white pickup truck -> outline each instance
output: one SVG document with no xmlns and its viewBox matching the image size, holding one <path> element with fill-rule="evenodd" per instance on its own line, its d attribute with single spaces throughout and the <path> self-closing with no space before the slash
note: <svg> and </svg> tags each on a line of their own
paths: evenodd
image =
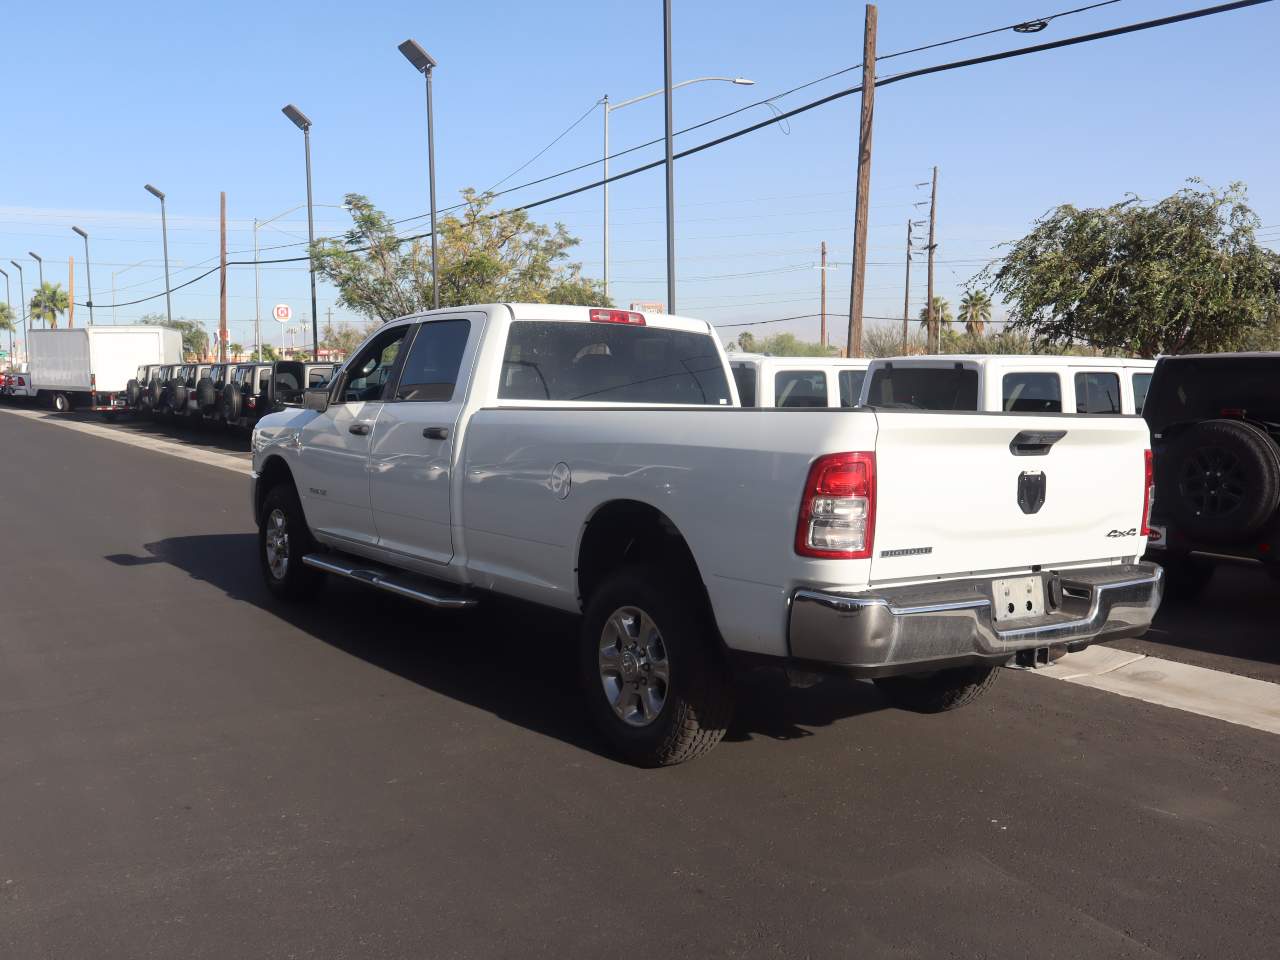
<svg viewBox="0 0 1280 960">
<path fill-rule="evenodd" d="M 696 757 L 721 739 L 731 712 L 731 666 L 767 663 L 871 677 L 896 704 L 930 712 L 958 706 L 983 691 L 1003 663 L 1145 632 L 1162 597 L 1161 570 L 1142 561 L 1152 494 L 1147 430 L 1139 418 L 865 409 L 739 409 L 726 357 L 708 323 L 685 318 L 581 307 L 499 304 L 434 311 L 389 323 L 372 334 L 324 389 L 307 391 L 305 407 L 265 416 L 254 430 L 252 503 L 265 582 L 282 599 L 308 594 L 327 572 L 437 607 L 467 608 L 496 592 L 582 615 L 580 666 L 590 709 L 615 750 L 633 763 L 658 766 Z"/>
</svg>

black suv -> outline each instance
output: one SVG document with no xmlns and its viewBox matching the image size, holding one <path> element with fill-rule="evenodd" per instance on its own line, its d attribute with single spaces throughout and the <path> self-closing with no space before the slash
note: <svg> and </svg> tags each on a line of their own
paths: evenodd
<svg viewBox="0 0 1280 960">
<path fill-rule="evenodd" d="M 236 367 L 235 363 L 215 363 L 210 365 L 207 370 L 196 382 L 193 401 L 198 415 L 206 421 L 218 424 L 223 422 L 222 407 L 222 394 L 229 377 Z"/>
<path fill-rule="evenodd" d="M 221 404 L 222 417 L 229 426 L 251 429 L 261 417 L 283 409 L 287 405 L 301 405 L 305 389 L 326 386 L 333 376 L 334 364 L 296 361 L 277 361 L 263 364 L 252 363 L 236 365 L 222 391 Z"/>
<path fill-rule="evenodd" d="M 1207 584 L 1217 563 L 1226 562 L 1262 565 L 1280 576 L 1280 352 L 1166 357 L 1158 361 L 1143 414 L 1152 432 L 1156 492 L 1148 554 L 1167 570 L 1170 596 L 1193 594 Z"/>
</svg>

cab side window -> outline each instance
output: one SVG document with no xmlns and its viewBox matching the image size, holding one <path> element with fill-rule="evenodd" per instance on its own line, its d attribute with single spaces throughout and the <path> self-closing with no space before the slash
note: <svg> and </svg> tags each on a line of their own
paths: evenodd
<svg viewBox="0 0 1280 960">
<path fill-rule="evenodd" d="M 1138 415 L 1142 414 L 1152 378 L 1152 373 L 1134 373 L 1132 377 L 1132 383 L 1135 408 L 1134 412 Z"/>
<path fill-rule="evenodd" d="M 1120 393 L 1120 383 L 1118 374 L 1110 372 L 1080 372 L 1075 375 L 1076 412 L 1088 414 L 1117 414 L 1121 412 Z"/>
<path fill-rule="evenodd" d="M 840 407 L 847 408 L 857 406 L 866 374 L 864 370 L 840 370 L 838 377 L 840 400 Z"/>
<path fill-rule="evenodd" d="M 383 393 L 395 364 L 402 343 L 410 327 L 404 324 L 389 330 L 374 338 L 347 366 L 344 371 L 340 403 L 376 401 L 383 398 Z"/>
<path fill-rule="evenodd" d="M 1061 383 L 1057 373 L 1012 372 L 1004 375 L 1002 381 L 1002 408 L 1005 412 L 1062 413 Z"/>
<path fill-rule="evenodd" d="M 462 358 L 470 332 L 470 321 L 463 319 L 426 322 L 420 325 L 406 356 L 396 393 L 396 400 L 411 401 L 444 402 L 452 399 Z"/>
<path fill-rule="evenodd" d="M 783 371 L 775 374 L 775 407 L 796 407 L 825 408 L 828 403 L 826 374 L 821 371 Z"/>
</svg>

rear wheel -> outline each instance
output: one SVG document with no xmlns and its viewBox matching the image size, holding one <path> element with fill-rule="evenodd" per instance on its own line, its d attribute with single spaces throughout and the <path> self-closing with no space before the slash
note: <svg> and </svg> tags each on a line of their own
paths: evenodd
<svg viewBox="0 0 1280 960">
<path fill-rule="evenodd" d="M 323 576 L 320 572 L 303 564 L 302 557 L 316 549 L 315 542 L 309 530 L 296 492 L 291 484 L 281 483 L 269 491 L 263 505 L 259 523 L 259 557 L 264 581 L 269 590 L 277 597 L 290 600 L 303 598 L 313 592 Z"/>
<path fill-rule="evenodd" d="M 592 717 L 616 753 L 628 762 L 647 767 L 673 765 L 705 754 L 722 739 L 733 711 L 729 671 L 715 646 L 714 631 L 704 603 L 684 582 L 655 567 L 637 566 L 622 569 L 607 579 L 590 598 L 584 615 L 580 662 L 583 686 Z"/>
<path fill-rule="evenodd" d="M 994 683 L 998 668 L 982 665 L 976 665 L 936 671 L 929 674 L 876 678 L 874 684 L 898 707 L 922 713 L 939 713 L 959 708 L 977 699 Z"/>
<path fill-rule="evenodd" d="M 1163 461 L 1162 476 L 1157 478 L 1157 491 L 1163 499 L 1168 490 L 1167 508 L 1181 527 L 1194 537 L 1222 542 L 1245 539 L 1258 532 L 1280 508 L 1280 450 L 1263 429 L 1236 420 L 1215 420 L 1197 423 L 1180 436 Z"/>
<path fill-rule="evenodd" d="M 55 393 L 53 397 L 53 407 L 55 411 L 62 413 L 70 411 L 70 401 L 66 394 L 60 393 Z"/>
</svg>

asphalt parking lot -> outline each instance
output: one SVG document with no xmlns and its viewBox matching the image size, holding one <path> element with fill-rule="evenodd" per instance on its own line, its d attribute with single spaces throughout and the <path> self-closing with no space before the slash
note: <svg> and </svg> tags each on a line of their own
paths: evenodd
<svg viewBox="0 0 1280 960">
<path fill-rule="evenodd" d="M 810 690 L 789 690 L 765 674 L 745 680 L 730 737 L 708 757 L 682 767 L 644 772 L 613 762 L 590 733 L 574 688 L 571 620 L 506 604 L 448 616 L 338 582 L 307 607 L 279 607 L 260 585 L 244 478 L 226 470 L 0 413 L 3 614 L 0 618 L 0 957 L 587 957 L 626 952 L 675 957 L 1271 957 L 1280 938 L 1280 751 L 1274 735 L 1022 672 L 1005 671 L 989 696 L 969 709 L 930 718 L 892 710 L 869 684 L 832 680 Z M 1264 578 L 1220 577 L 1200 604 L 1167 610 L 1144 646 L 1163 656 L 1277 681 L 1280 656 Z M 243 454 L 244 438 L 215 438 L 225 453 Z M 118 423 L 112 430 L 169 432 L 163 427 Z"/>
</svg>

